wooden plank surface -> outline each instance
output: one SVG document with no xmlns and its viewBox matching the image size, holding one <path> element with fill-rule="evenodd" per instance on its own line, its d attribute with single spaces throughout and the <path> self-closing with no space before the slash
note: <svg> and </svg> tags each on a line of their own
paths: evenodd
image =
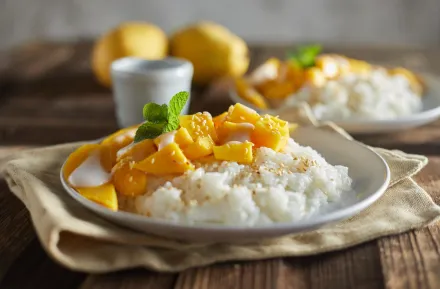
<svg viewBox="0 0 440 289">
<path fill-rule="evenodd" d="M 4 182 L 0 181 L 0 274 L 0 288 L 224 288 L 393 288 L 440 288 L 440 228 L 436 225 L 409 233 L 383 238 L 346 250 L 309 257 L 293 258 L 279 258 L 250 262 L 226 263 L 188 270 L 178 274 L 163 274 L 141 269 L 125 271 L 111 274 L 93 275 L 70 271 L 53 262 L 44 252 L 33 230 L 29 215 L 24 207 L 11 193 Z M 13 51 L 0 57 L 0 154 L 10 148 L 51 144 L 101 137 L 117 128 L 113 112 L 114 108 L 110 91 L 97 85 L 92 76 L 89 65 L 90 44 L 86 42 L 73 44 L 37 44 Z M 415 179 L 428 191 L 436 202 L 440 204 L 440 121 L 427 126 L 394 134 L 366 136 L 355 136 L 360 140 L 372 145 L 401 149 L 415 153 L 429 154 L 430 163 Z M 401 62 L 421 70 L 440 73 L 440 50 L 416 49 L 401 50 L 381 48 L 333 48 L 333 50 L 369 60 L 387 62 Z M 194 88 L 192 110 L 205 109 L 214 113 L 224 110 L 230 103 L 219 85 L 214 88 Z M 252 49 L 251 54 L 254 65 L 272 55 L 282 56 L 287 47 L 267 47 L 259 46 Z"/>
</svg>

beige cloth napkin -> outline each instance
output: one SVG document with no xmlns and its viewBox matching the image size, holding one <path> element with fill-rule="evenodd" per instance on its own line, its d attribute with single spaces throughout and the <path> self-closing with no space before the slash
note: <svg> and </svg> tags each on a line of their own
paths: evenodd
<svg viewBox="0 0 440 289">
<path fill-rule="evenodd" d="M 311 232 L 246 244 L 190 244 L 135 232 L 113 224 L 93 214 L 70 197 L 63 189 L 59 180 L 59 171 L 64 160 L 80 144 L 74 143 L 18 152 L 0 159 L 0 167 L 12 192 L 24 203 L 30 212 L 36 232 L 46 251 L 56 260 L 70 269 L 88 272 L 105 272 L 136 267 L 144 267 L 160 271 L 177 271 L 227 260 L 245 260 L 260 259 L 283 256 L 296 256 L 311 255 L 345 248 L 383 236 L 399 233 L 424 226 L 438 219 L 440 215 L 440 207 L 436 205 L 427 193 L 415 183 L 411 177 L 423 168 L 427 163 L 426 157 L 381 149 L 375 149 L 389 164 L 391 171 L 391 185 L 382 197 L 370 207 L 351 219 L 323 227 Z M 346 136 L 350 137 L 338 128 L 332 127 Z"/>
</svg>

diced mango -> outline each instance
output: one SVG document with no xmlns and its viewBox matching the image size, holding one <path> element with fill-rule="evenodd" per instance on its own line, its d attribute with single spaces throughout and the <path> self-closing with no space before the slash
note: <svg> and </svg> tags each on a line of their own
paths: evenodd
<svg viewBox="0 0 440 289">
<path fill-rule="evenodd" d="M 279 69 L 281 65 L 281 61 L 279 59 L 275 58 L 269 58 L 269 59 L 255 69 L 253 71 L 249 76 L 249 80 L 253 85 L 259 84 L 268 80 L 276 79 L 278 76 Z"/>
<path fill-rule="evenodd" d="M 102 142 L 104 144 L 116 142 L 124 142 L 124 140 L 127 142 L 132 142 L 134 138 L 137 128 L 141 125 L 137 125 L 131 126 L 117 131 L 114 133 L 106 137 Z"/>
<path fill-rule="evenodd" d="M 237 141 L 239 142 L 250 141 L 252 132 L 254 129 L 254 125 L 250 123 L 236 123 L 228 121 L 225 121 L 221 127 L 219 127 L 218 131 L 219 143 L 223 144 L 223 143 L 231 141 Z"/>
<path fill-rule="evenodd" d="M 212 117 L 208 112 L 199 113 L 201 112 L 191 115 L 182 115 L 179 117 L 180 121 L 180 126 L 186 128 L 189 133 L 194 140 L 199 137 L 203 137 L 210 136 L 216 143 L 217 139 L 217 136 Z"/>
<path fill-rule="evenodd" d="M 292 83 L 294 87 L 295 91 L 296 91 L 302 87 L 305 81 L 305 70 L 295 62 L 288 62 L 287 65 L 286 81 L 288 81 Z"/>
<path fill-rule="evenodd" d="M 197 163 L 206 164 L 212 163 L 217 161 L 217 160 L 213 154 L 203 157 L 197 159 L 196 161 Z"/>
<path fill-rule="evenodd" d="M 266 98 L 271 99 L 283 99 L 295 92 L 295 84 L 289 81 L 282 81 L 282 82 L 275 80 L 273 80 L 268 82 L 265 85 L 260 87 L 259 89 Z"/>
<path fill-rule="evenodd" d="M 144 194 L 146 192 L 147 184 L 147 175 L 143 172 L 139 170 L 134 168 L 130 161 L 125 161 L 123 160 L 116 165 L 113 171 L 112 180 L 117 192 L 123 195 L 128 196 L 136 196 Z"/>
<path fill-rule="evenodd" d="M 100 144 L 107 146 L 110 156 L 111 161 L 112 159 L 112 166 L 116 165 L 117 157 L 117 152 L 122 148 L 128 145 L 133 142 L 135 134 L 137 129 L 140 125 L 139 124 L 126 128 L 122 129 L 110 135 L 103 140 Z"/>
<path fill-rule="evenodd" d="M 218 160 L 228 161 L 232 161 L 242 163 L 251 163 L 253 160 L 253 153 L 252 148 L 253 144 L 250 142 L 246 142 L 240 143 L 236 142 L 232 142 L 219 146 L 214 146 L 213 150 L 214 154 L 214 157 Z"/>
<path fill-rule="evenodd" d="M 256 147 L 267 147 L 272 149 L 278 151 L 285 147 L 289 137 L 289 127 L 287 122 L 280 119 L 276 117 L 268 115 L 264 115 L 256 122 L 254 130 L 251 136 L 252 141 Z"/>
<path fill-rule="evenodd" d="M 74 170 L 78 167 L 87 159 L 91 152 L 96 151 L 94 150 L 100 149 L 100 145 L 98 144 L 85 144 L 76 149 L 75 151 L 71 153 L 67 159 L 63 168 L 63 174 L 65 179 L 67 180 Z"/>
<path fill-rule="evenodd" d="M 308 70 L 316 71 L 312 68 L 315 68 L 320 71 L 324 78 L 332 78 L 338 76 L 340 71 L 340 62 L 338 62 L 336 57 L 337 56 L 328 54 L 324 54 L 319 56 L 315 59 L 315 66 Z"/>
<path fill-rule="evenodd" d="M 194 166 L 189 161 L 176 143 L 171 143 L 153 154 L 146 159 L 138 163 L 134 164 L 134 168 L 138 169 L 144 172 L 155 175 L 181 174 L 188 170 L 194 170 Z"/>
<path fill-rule="evenodd" d="M 220 127 L 226 119 L 228 115 L 228 112 L 227 111 L 213 118 L 214 125 L 215 129 L 218 129 L 219 125 Z"/>
<path fill-rule="evenodd" d="M 422 83 L 415 73 L 414 73 L 407 69 L 400 67 L 392 69 L 388 72 L 392 75 L 401 75 L 407 79 L 410 84 L 412 90 L 419 95 L 422 95 L 423 91 L 423 87 Z"/>
<path fill-rule="evenodd" d="M 319 68 L 315 67 L 311 67 L 305 71 L 305 81 L 308 82 L 314 86 L 319 87 L 323 86 L 326 82 L 327 80 L 325 75 Z"/>
<path fill-rule="evenodd" d="M 238 103 L 233 106 L 230 107 L 228 111 L 227 121 L 237 123 L 248 123 L 255 124 L 255 123 L 260 117 L 260 115 L 254 110 L 250 108 L 239 103 Z"/>
<path fill-rule="evenodd" d="M 81 188 L 77 188 L 78 193 L 87 199 L 94 202 L 104 206 L 114 211 L 118 211 L 118 203 L 117 196 L 114 185 L 111 183 L 107 183 L 97 187 Z"/>
<path fill-rule="evenodd" d="M 109 173 L 116 162 L 115 157 L 113 150 L 113 148 L 111 144 L 101 144 L 99 150 L 100 148 L 100 158 L 102 167 Z"/>
<path fill-rule="evenodd" d="M 354 59 L 348 59 L 349 67 L 350 72 L 360 74 L 364 74 L 369 73 L 372 69 L 372 67 L 368 62 Z"/>
<path fill-rule="evenodd" d="M 207 156 L 213 153 L 213 149 L 214 143 L 212 139 L 208 136 L 206 137 L 201 137 L 196 140 L 196 141 L 189 145 L 185 148 L 183 150 L 184 155 L 189 159 L 192 160 Z"/>
<path fill-rule="evenodd" d="M 143 160 L 149 156 L 157 151 L 156 148 L 154 141 L 150 139 L 146 139 L 139 142 L 130 144 L 126 147 L 121 149 L 119 152 L 119 156 L 117 156 L 117 160 L 118 162 L 123 159 L 128 158 L 131 160 L 138 162 Z"/>
<path fill-rule="evenodd" d="M 154 139 L 154 142 L 158 148 L 161 143 L 167 143 L 164 146 L 168 144 L 167 141 L 171 140 L 179 145 L 179 147 L 183 148 L 190 144 L 194 142 L 193 139 L 186 128 L 182 127 L 178 129 L 178 130 L 166 133 L 159 136 Z"/>
<path fill-rule="evenodd" d="M 238 96 L 258 108 L 263 109 L 267 109 L 268 105 L 266 101 L 263 96 L 259 93 L 249 84 L 248 85 L 247 81 L 244 79 L 239 78 L 235 80 L 235 84 Z"/>
</svg>

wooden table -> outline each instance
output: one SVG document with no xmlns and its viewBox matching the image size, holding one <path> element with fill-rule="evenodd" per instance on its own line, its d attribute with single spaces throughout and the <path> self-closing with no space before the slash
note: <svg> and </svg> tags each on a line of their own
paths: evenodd
<svg viewBox="0 0 440 289">
<path fill-rule="evenodd" d="M 106 288 L 315 288 L 440 288 L 440 227 L 436 225 L 396 236 L 386 237 L 345 250 L 312 257 L 290 258 L 281 258 L 250 262 L 233 262 L 188 270 L 178 274 L 162 274 L 140 269 L 102 275 L 93 275 L 70 271 L 53 262 L 43 250 L 37 239 L 28 213 L 23 205 L 11 193 L 4 182 L 0 180 L 0 288 Z M 113 104 L 110 91 L 101 87 L 94 81 L 89 64 L 91 44 L 85 40 L 74 44 L 33 44 L 0 54 L 0 150 L 9 150 L 23 147 L 45 145 L 95 138 L 108 134 L 116 129 Z M 400 149 L 409 152 L 429 155 L 430 163 L 415 179 L 430 193 L 436 202 L 440 202 L 440 121 L 424 127 L 394 134 L 355 137 L 371 145 Z M 354 57 L 391 64 L 399 63 L 418 70 L 429 71 L 440 74 L 440 49 L 425 49 L 337 47 L 329 51 L 338 51 Z M 212 90 L 197 88 L 193 93 L 192 111 L 203 109 L 214 113 L 224 110 L 229 104 L 227 97 Z M 273 55 L 283 56 L 287 47 L 270 47 L 262 45 L 251 48 L 252 66 Z"/>
</svg>

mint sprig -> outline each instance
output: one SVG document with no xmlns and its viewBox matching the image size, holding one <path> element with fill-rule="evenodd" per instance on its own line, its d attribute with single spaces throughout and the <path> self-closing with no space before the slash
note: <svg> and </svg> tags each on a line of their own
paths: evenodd
<svg viewBox="0 0 440 289">
<path fill-rule="evenodd" d="M 139 142 L 146 139 L 153 139 L 162 134 L 168 132 L 178 129 L 180 124 L 179 120 L 179 116 L 189 97 L 189 92 L 182 91 L 174 95 L 170 101 L 169 105 L 165 104 L 161 105 L 154 103 L 148 103 L 144 105 L 143 112 L 143 117 L 145 121 L 137 130 L 135 135 L 134 142 Z"/>
<path fill-rule="evenodd" d="M 315 60 L 317 55 L 322 51 L 322 47 L 316 44 L 314 45 L 302 46 L 297 48 L 296 51 L 288 53 L 287 56 L 288 60 L 292 62 L 302 68 L 306 68 L 311 67 L 315 65 Z"/>
</svg>

